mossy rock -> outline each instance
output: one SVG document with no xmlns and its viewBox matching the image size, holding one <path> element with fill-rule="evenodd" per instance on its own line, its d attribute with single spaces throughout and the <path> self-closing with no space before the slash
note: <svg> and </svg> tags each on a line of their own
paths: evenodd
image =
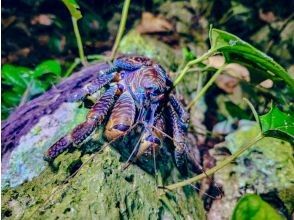
<svg viewBox="0 0 294 220">
<path fill-rule="evenodd" d="M 2 219 L 80 219 L 84 218 L 89 219 L 156 219 L 204 219 L 203 205 L 196 192 L 189 188 L 165 195 L 160 195 L 161 190 L 157 189 L 155 178 L 151 175 L 145 172 L 137 166 L 133 165 L 123 172 L 121 168 L 120 155 L 114 149 L 107 147 L 100 153 L 95 155 L 93 160 L 88 161 L 92 155 L 86 154 L 82 156 L 80 151 L 74 151 L 74 153 L 65 153 L 58 157 L 55 162 L 55 170 L 48 166 L 39 176 L 34 178 L 31 182 L 27 182 L 18 187 L 6 189 L 2 193 Z M 84 164 L 77 174 L 65 182 L 68 177 L 78 169 L 83 164 Z"/>
</svg>

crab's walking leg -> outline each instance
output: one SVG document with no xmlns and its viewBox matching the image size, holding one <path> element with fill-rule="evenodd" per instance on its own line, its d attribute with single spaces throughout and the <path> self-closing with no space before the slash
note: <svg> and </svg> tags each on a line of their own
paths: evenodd
<svg viewBox="0 0 294 220">
<path fill-rule="evenodd" d="M 68 102 L 72 102 L 81 101 L 88 95 L 90 95 L 96 92 L 106 85 L 110 83 L 111 81 L 115 81 L 119 74 L 115 72 L 113 72 L 109 74 L 104 74 L 100 75 L 94 80 L 80 89 L 79 89 L 73 93 L 68 95 L 67 100 Z"/>
<path fill-rule="evenodd" d="M 123 136 L 133 124 L 135 119 L 136 111 L 135 104 L 133 99 L 131 95 L 128 91 L 126 91 L 122 93 L 122 94 L 117 100 L 113 109 L 110 117 L 106 126 L 105 134 L 108 140 L 112 140 L 120 136 Z"/>
<path fill-rule="evenodd" d="M 188 112 L 187 112 L 182 104 L 182 103 L 179 102 L 174 95 L 170 95 L 170 96 L 169 100 L 173 108 L 176 112 L 177 113 L 180 120 L 184 123 L 188 123 L 190 117 Z"/>
<path fill-rule="evenodd" d="M 185 140 L 187 133 L 187 132 L 184 125 L 183 127 L 183 123 L 179 118 L 174 108 L 170 105 L 168 105 L 169 116 L 171 117 L 172 126 L 173 132 L 173 140 L 175 147 L 174 154 L 176 165 L 182 174 L 186 175 L 187 173 L 187 168 L 186 164 L 187 160 L 186 149 L 187 151 L 187 146 Z"/>
<path fill-rule="evenodd" d="M 118 95 L 120 91 L 116 85 L 109 88 L 102 96 L 98 101 L 91 109 L 87 115 L 86 121 L 76 126 L 71 133 L 63 137 L 48 149 L 44 158 L 47 160 L 51 160 L 58 156 L 61 153 L 73 145 L 78 145 L 88 137 L 94 130 L 96 126 L 100 125 L 109 110 L 113 104 L 115 95 Z"/>
</svg>

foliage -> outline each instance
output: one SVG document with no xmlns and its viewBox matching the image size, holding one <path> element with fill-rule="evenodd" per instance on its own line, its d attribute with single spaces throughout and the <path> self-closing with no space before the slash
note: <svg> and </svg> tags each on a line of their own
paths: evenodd
<svg viewBox="0 0 294 220">
<path fill-rule="evenodd" d="M 71 16 L 75 18 L 77 20 L 81 19 L 82 17 L 82 15 L 79 9 L 80 9 L 79 5 L 77 4 L 75 0 L 62 0 L 63 2 L 66 6 L 70 12 Z"/>
<path fill-rule="evenodd" d="M 264 135 L 267 136 L 273 137 L 286 140 L 293 144 L 294 144 L 294 112 L 292 112 L 286 113 L 281 111 L 275 106 L 271 108 L 269 112 L 259 117 L 259 120 L 261 125 L 261 129 Z"/>
<path fill-rule="evenodd" d="M 232 220 L 280 220 L 284 219 L 279 213 L 266 202 L 263 200 L 257 195 L 251 194 L 247 194 L 242 197 L 235 208 L 232 218 Z"/>
<path fill-rule="evenodd" d="M 27 67 L 11 65 L 12 64 L 4 64 L 2 67 L 2 74 L 1 76 L 3 89 L 2 98 L 2 119 L 6 117 L 9 111 L 14 108 L 21 104 L 23 104 L 29 99 L 37 96 L 49 89 L 52 85 L 60 80 L 62 72 L 61 66 L 59 61 L 55 60 L 46 60 L 37 66 L 33 69 Z"/>
<path fill-rule="evenodd" d="M 250 65 L 255 69 L 262 69 L 263 72 L 267 74 L 269 79 L 276 79 L 272 75 L 276 76 L 284 80 L 289 86 L 294 87 L 294 80 L 289 75 L 286 70 L 273 60 L 273 59 L 251 45 L 234 35 L 224 31 L 213 28 L 210 31 L 209 37 L 211 45 L 211 49 L 209 50 L 215 51 L 222 52 L 226 58 L 226 62 L 230 63 L 231 62 L 238 62 L 245 63 L 246 65 Z"/>
</svg>

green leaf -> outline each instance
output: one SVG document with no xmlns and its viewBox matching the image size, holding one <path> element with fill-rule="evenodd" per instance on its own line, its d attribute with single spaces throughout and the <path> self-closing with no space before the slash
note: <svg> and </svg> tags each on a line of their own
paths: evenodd
<svg viewBox="0 0 294 220">
<path fill-rule="evenodd" d="M 226 58 L 227 62 L 233 61 L 238 63 L 238 60 L 234 60 L 235 55 L 241 56 L 245 61 L 253 63 L 256 67 L 264 70 L 267 74 L 270 79 L 273 75 L 278 77 L 286 82 L 290 87 L 290 88 L 294 88 L 294 79 L 288 74 L 286 70 L 277 63 L 270 57 L 246 42 L 234 35 L 224 31 L 212 28 L 209 33 L 209 35 L 211 46 L 211 51 L 222 52 Z"/>
<path fill-rule="evenodd" d="M 62 0 L 63 2 L 66 6 L 70 12 L 72 17 L 73 17 L 77 20 L 81 19 L 82 17 L 82 15 L 79 9 L 80 9 L 79 5 L 77 4 L 75 0 Z"/>
<path fill-rule="evenodd" d="M 196 58 L 195 54 L 186 47 L 185 46 L 182 50 L 184 60 L 187 62 L 192 61 L 190 60 L 196 59 Z"/>
<path fill-rule="evenodd" d="M 47 73 L 52 73 L 58 76 L 62 75 L 61 74 L 61 67 L 60 63 L 56 60 L 47 60 L 43 62 L 36 67 L 33 73 L 33 77 L 36 78 L 37 78 Z"/>
<path fill-rule="evenodd" d="M 250 117 L 242 108 L 241 108 L 237 105 L 230 101 L 226 101 L 228 102 L 225 102 L 225 107 L 226 109 L 229 113 L 231 117 L 235 118 L 244 119 L 248 119 L 249 121 Z"/>
<path fill-rule="evenodd" d="M 27 84 L 28 84 L 31 71 L 29 68 L 18 66 L 11 65 L 9 64 L 5 64 L 2 68 L 2 74 L 1 76 L 3 80 L 3 83 L 8 85 L 15 86 L 23 88 L 26 88 Z"/>
<path fill-rule="evenodd" d="M 291 142 L 289 143 L 294 143 L 294 112 L 285 113 L 281 111 L 276 107 L 272 107 L 269 112 L 261 116 L 259 116 L 262 131 L 265 136 L 268 136 L 285 140 Z"/>
<path fill-rule="evenodd" d="M 233 15 L 239 15 L 241 14 L 248 13 L 251 11 L 248 8 L 238 2 L 234 2 L 233 0 L 232 4 L 232 8 L 231 8 Z"/>
<path fill-rule="evenodd" d="M 263 200 L 257 195 L 251 194 L 247 194 L 241 198 L 235 208 L 233 213 L 232 220 L 281 220 L 285 219 L 272 207 L 266 202 Z"/>
<path fill-rule="evenodd" d="M 19 104 L 21 97 L 21 95 L 10 91 L 5 91 L 4 93 L 3 91 L 2 97 L 4 104 L 5 104 L 10 107 L 13 106 L 15 107 L 16 106 Z"/>
</svg>

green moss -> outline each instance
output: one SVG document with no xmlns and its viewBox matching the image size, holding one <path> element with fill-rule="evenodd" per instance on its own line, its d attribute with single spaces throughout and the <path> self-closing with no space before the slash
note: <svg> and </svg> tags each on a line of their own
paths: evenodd
<svg viewBox="0 0 294 220">
<path fill-rule="evenodd" d="M 245 185 L 246 183 L 254 186 L 259 191 L 268 191 L 275 188 L 281 190 L 286 188 L 290 189 L 294 180 L 294 176 L 293 172 L 294 168 L 294 160 L 292 156 L 293 150 L 289 143 L 278 139 L 267 137 L 257 143 L 249 150 L 239 158 L 237 160 L 238 165 L 235 172 L 240 173 L 240 183 Z M 246 144 L 250 140 L 257 136 L 260 129 L 256 126 L 250 128 L 241 130 L 233 134 L 226 137 L 227 147 L 233 154 L 240 146 Z"/>
<path fill-rule="evenodd" d="M 166 199 L 170 204 L 169 208 L 161 201 L 155 181 L 153 177 L 134 165 L 122 172 L 119 154 L 110 148 L 106 148 L 101 154 L 97 154 L 93 160 L 85 164 L 79 172 L 67 184 L 62 182 L 73 172 L 68 168 L 73 166 L 73 161 L 80 160 L 83 164 L 89 159 L 90 155 L 85 155 L 81 157 L 80 151 L 64 154 L 58 157 L 54 163 L 59 168 L 54 173 L 50 167 L 46 168 L 41 175 L 33 179 L 33 181 L 25 183 L 14 189 L 8 189 L 2 192 L 2 203 L 3 217 L 10 219 L 58 219 L 80 219 L 84 218 L 89 219 L 120 219 L 158 219 L 170 216 L 175 219 L 187 219 L 188 215 L 192 219 L 204 219 L 204 213 L 202 203 L 195 192 L 191 190 L 188 194 L 181 191 Z"/>
</svg>

